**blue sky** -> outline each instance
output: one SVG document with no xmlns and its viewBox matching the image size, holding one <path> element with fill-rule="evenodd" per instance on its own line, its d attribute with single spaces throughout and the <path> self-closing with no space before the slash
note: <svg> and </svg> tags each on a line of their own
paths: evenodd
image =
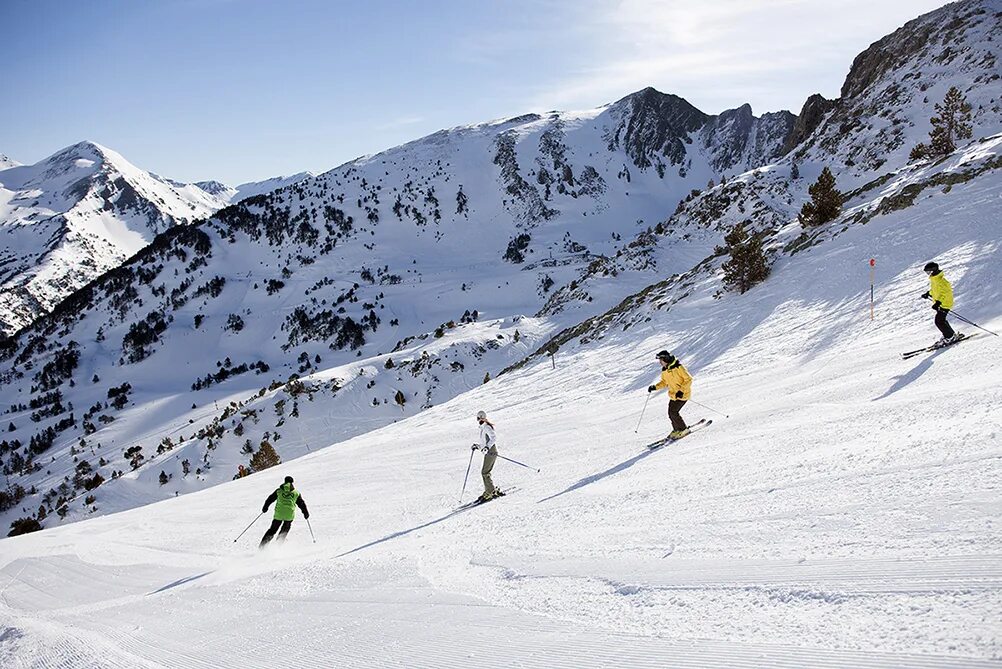
<svg viewBox="0 0 1002 669">
<path fill-rule="evenodd" d="M 0 105 L 0 152 L 28 164 L 85 138 L 115 149 L 136 165 L 179 180 L 217 179 L 231 184 L 306 170 L 321 172 L 360 155 L 375 152 L 447 127 L 536 111 L 594 108 L 649 85 L 680 95 L 710 114 L 750 101 L 756 113 L 786 108 L 796 111 L 811 92 L 835 98 L 855 54 L 908 20 L 946 3 L 941 0 L 616 0 L 457 1 L 185 0 L 0 0 L 4 100 Z"/>
</svg>

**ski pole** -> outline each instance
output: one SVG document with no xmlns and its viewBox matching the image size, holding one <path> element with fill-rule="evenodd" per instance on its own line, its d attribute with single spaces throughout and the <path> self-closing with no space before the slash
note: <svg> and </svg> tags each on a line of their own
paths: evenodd
<svg viewBox="0 0 1002 669">
<path fill-rule="evenodd" d="M 499 454 L 497 457 L 521 466 L 527 468 L 532 469 L 538 472 L 542 470 L 530 466 Z"/>
<path fill-rule="evenodd" d="M 950 313 L 955 317 L 960 320 L 968 324 L 978 328 L 995 336 L 1000 336 L 999 334 L 989 330 L 971 321 L 960 315 L 955 312 L 951 311 Z"/>
<path fill-rule="evenodd" d="M 689 401 L 708 410 L 721 415 L 728 418 L 730 416 L 698 402 L 690 399 Z"/>
<path fill-rule="evenodd" d="M 964 322 L 968 324 L 978 328 L 995 336 L 1000 336 L 999 334 L 985 328 L 972 321 L 957 313 L 951 310 L 948 310 L 951 315 Z M 925 297 L 925 299 L 932 299 L 930 295 L 929 297 Z"/>
<path fill-rule="evenodd" d="M 639 419 L 637 427 L 635 430 L 635 434 L 638 433 L 639 428 L 642 422 L 643 416 L 646 410 L 646 406 L 647 406 L 651 397 L 651 393 L 648 393 Z"/>
<path fill-rule="evenodd" d="M 261 512 L 247 527 L 247 528 L 238 535 L 238 537 L 233 540 L 234 543 L 247 532 L 250 528 L 265 512 Z"/>
<path fill-rule="evenodd" d="M 472 465 L 472 461 L 474 454 L 473 449 L 471 449 L 470 459 L 464 480 L 463 486 L 459 500 L 461 502 L 462 498 L 465 493 L 465 489 L 467 485 L 469 473 Z"/>
<path fill-rule="evenodd" d="M 313 543 L 316 543 L 316 539 L 314 534 L 310 523 L 308 518 L 305 518 L 307 524 L 310 532 Z"/>
</svg>

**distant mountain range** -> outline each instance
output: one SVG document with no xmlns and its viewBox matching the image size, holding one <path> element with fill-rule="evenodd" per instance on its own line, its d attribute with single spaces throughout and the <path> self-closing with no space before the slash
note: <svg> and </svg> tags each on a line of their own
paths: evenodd
<svg viewBox="0 0 1002 669">
<path fill-rule="evenodd" d="M 243 197 L 255 195 L 307 178 L 309 173 L 246 184 L 233 188 L 209 181 L 205 187 L 173 181 L 135 167 L 116 152 L 91 142 L 81 142 L 62 150 L 34 165 L 21 165 L 0 155 L 0 331 L 8 334 L 30 323 L 72 292 L 129 257 L 170 227 L 200 219 Z"/>
</svg>

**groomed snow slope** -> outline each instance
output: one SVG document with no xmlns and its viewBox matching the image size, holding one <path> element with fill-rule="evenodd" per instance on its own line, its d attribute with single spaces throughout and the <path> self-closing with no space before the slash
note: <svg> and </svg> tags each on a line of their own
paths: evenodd
<svg viewBox="0 0 1002 669">
<path fill-rule="evenodd" d="M 948 270 L 961 314 L 1000 331 L 1002 182 L 984 178 L 922 195 L 913 206 L 850 228 L 834 239 L 778 263 L 770 279 L 747 294 L 713 299 L 717 280 L 705 279 L 687 299 L 643 325 L 584 346 L 564 346 L 553 370 L 547 360 L 512 373 L 411 418 L 236 482 L 149 506 L 0 542 L 0 665 L 7 667 L 273 667 L 278 663 L 307 667 L 669 667 L 959 667 L 998 666 L 1002 656 L 1002 342 L 984 333 L 953 348 L 903 362 L 898 354 L 935 339 L 921 265 L 933 257 Z M 696 377 L 694 400 L 729 413 L 728 419 L 689 403 L 686 418 L 713 417 L 714 424 L 670 448 L 648 453 L 642 446 L 666 431 L 663 395 L 652 400 L 637 435 L 633 431 L 655 368 L 653 352 L 666 347 L 679 354 Z M 501 453 L 543 469 L 540 474 L 499 460 L 494 481 L 521 489 L 487 506 L 454 513 L 480 408 L 497 424 Z M 300 518 L 287 544 L 260 554 L 254 548 L 267 523 L 260 521 L 234 546 L 233 539 L 259 511 L 261 502 L 286 474 L 293 475 L 310 506 L 317 544 Z M 877 320 L 869 321 L 867 259 L 878 258 Z M 478 493 L 477 456 L 466 499 Z"/>
</svg>

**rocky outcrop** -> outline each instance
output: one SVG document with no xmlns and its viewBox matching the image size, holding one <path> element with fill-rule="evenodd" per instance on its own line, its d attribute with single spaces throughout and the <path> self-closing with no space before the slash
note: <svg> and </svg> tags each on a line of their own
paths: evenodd
<svg viewBox="0 0 1002 669">
<path fill-rule="evenodd" d="M 785 138 L 789 135 L 797 119 L 795 115 L 787 111 L 768 113 L 759 118 L 754 116 L 750 105 L 745 104 L 736 109 L 724 111 L 720 115 L 710 118 L 702 132 L 704 145 L 711 157 L 711 166 L 720 173 L 739 172 L 749 168 L 766 164 L 781 156 Z"/>
<path fill-rule="evenodd" d="M 791 128 L 784 141 L 781 151 L 783 155 L 787 154 L 808 138 L 821 123 L 826 115 L 838 104 L 836 100 L 828 100 L 819 94 L 815 94 L 810 96 L 804 104 L 800 114 Z"/>
</svg>

